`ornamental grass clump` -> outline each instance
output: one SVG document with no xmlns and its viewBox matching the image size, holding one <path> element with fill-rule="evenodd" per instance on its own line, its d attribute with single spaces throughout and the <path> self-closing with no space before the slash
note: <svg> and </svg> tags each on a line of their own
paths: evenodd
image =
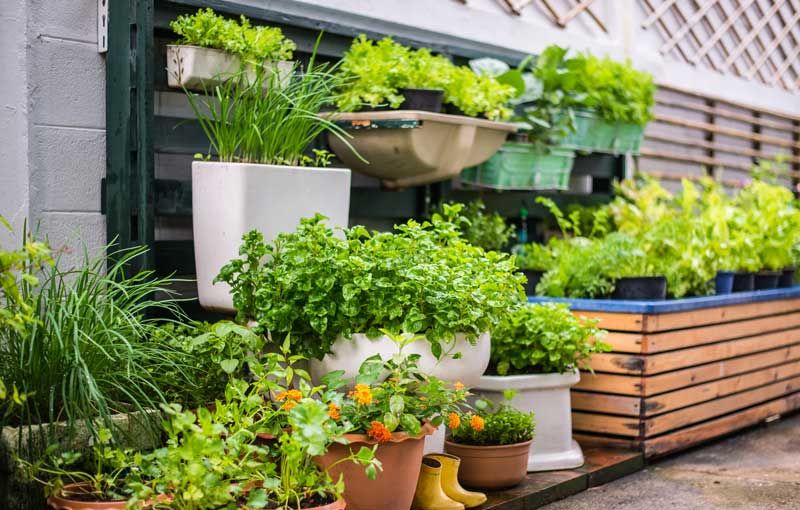
<svg viewBox="0 0 800 510">
<path fill-rule="evenodd" d="M 593 353 L 611 351 L 611 346 L 601 341 L 606 332 L 596 327 L 599 321 L 574 315 L 566 304 L 554 303 L 537 304 L 520 306 L 508 314 L 505 320 L 492 330 L 491 358 L 489 371 L 498 375 L 567 373 L 578 368 L 590 368 L 589 362 Z"/>
<path fill-rule="evenodd" d="M 461 207 L 444 205 L 443 215 L 435 214 L 429 222 L 408 221 L 391 232 L 371 232 L 360 226 L 342 230 L 343 237 L 338 237 L 321 216 L 303 220 L 296 232 L 280 234 L 273 243 L 265 244 L 259 232 L 251 232 L 245 236 L 240 258 L 223 267 L 217 279 L 230 284 L 239 321 L 256 320 L 260 329 L 282 336 L 290 333 L 298 353 L 320 359 L 327 354 L 338 337 L 350 338 L 354 333 L 363 333 L 372 338 L 385 334 L 411 333 L 425 336 L 435 356 L 440 357 L 454 345 L 456 334 L 463 333 L 473 343 L 481 333 L 492 330 L 508 310 L 524 299 L 523 276 L 516 273 L 515 261 L 511 255 L 481 249 L 464 240 L 455 221 Z"/>
</svg>

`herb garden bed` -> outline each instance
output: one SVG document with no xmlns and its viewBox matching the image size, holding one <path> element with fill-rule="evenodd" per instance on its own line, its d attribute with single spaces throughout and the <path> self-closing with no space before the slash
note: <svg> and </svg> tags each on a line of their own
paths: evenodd
<svg viewBox="0 0 800 510">
<path fill-rule="evenodd" d="M 680 450 L 749 426 L 769 418 L 800 408 L 800 286 L 791 288 L 688 299 L 649 302 L 576 299 L 557 299 L 571 304 L 572 311 L 600 320 L 599 326 L 610 331 L 605 341 L 613 346 L 613 352 L 595 354 L 591 360 L 596 375 L 585 373 L 572 392 L 573 424 L 577 439 L 585 444 L 601 444 L 632 448 L 652 457 Z M 529 298 L 536 302 L 554 300 L 549 298 Z"/>
</svg>

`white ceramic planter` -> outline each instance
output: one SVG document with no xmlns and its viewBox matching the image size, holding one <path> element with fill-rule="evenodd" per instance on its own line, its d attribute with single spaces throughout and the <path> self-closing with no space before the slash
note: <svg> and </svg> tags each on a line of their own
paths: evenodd
<svg viewBox="0 0 800 510">
<path fill-rule="evenodd" d="M 187 45 L 167 45 L 167 68 L 168 86 L 175 88 L 185 88 L 193 90 L 209 89 L 222 82 L 226 78 L 240 71 L 241 59 L 237 56 L 223 50 Z M 277 73 L 279 82 L 284 85 L 290 78 L 294 68 L 294 62 L 288 61 L 264 62 L 264 67 L 267 72 Z M 251 66 L 246 71 L 249 78 L 253 80 L 255 73 Z M 270 84 L 271 78 L 267 73 L 264 82 L 265 88 Z"/>
<path fill-rule="evenodd" d="M 328 217 L 328 225 L 332 227 L 346 227 L 348 223 L 351 172 L 347 169 L 299 167 L 251 164 L 195 161 L 192 165 L 192 195 L 195 260 L 200 304 L 207 309 L 227 313 L 235 312 L 227 284 L 212 284 L 220 269 L 232 259 L 238 257 L 242 236 L 250 230 L 259 230 L 268 243 L 280 233 L 294 231 L 302 219 L 320 213 Z"/>
<path fill-rule="evenodd" d="M 424 339 L 413 343 L 404 349 L 405 354 L 420 354 L 419 366 L 422 371 L 445 380 L 454 382 L 458 381 L 469 387 L 478 384 L 481 376 L 488 366 L 490 355 L 490 335 L 487 331 L 479 336 L 475 345 L 470 344 L 466 339 L 464 334 L 457 334 L 455 345 L 451 348 L 443 344 L 444 349 L 451 354 L 439 360 L 431 353 L 430 344 Z M 316 383 L 327 373 L 334 370 L 344 370 L 346 378 L 352 379 L 357 375 L 359 367 L 365 359 L 378 354 L 386 360 L 398 351 L 397 345 L 389 338 L 384 336 L 371 339 L 363 334 L 354 334 L 351 339 L 339 338 L 332 347 L 332 354 L 327 355 L 321 360 L 310 360 L 310 370 L 312 378 Z M 452 355 L 459 352 L 463 355 L 460 359 L 453 359 Z"/>
<path fill-rule="evenodd" d="M 580 373 L 576 371 L 563 374 L 544 374 L 501 376 L 483 376 L 478 384 L 473 389 L 473 393 L 483 396 L 495 402 L 503 401 L 503 391 L 509 389 L 516 390 L 516 395 L 510 404 L 523 411 L 535 413 L 536 433 L 528 460 L 528 471 L 541 471 L 576 468 L 584 464 L 584 458 L 579 445 L 572 438 L 570 387 L 580 381 Z"/>
</svg>

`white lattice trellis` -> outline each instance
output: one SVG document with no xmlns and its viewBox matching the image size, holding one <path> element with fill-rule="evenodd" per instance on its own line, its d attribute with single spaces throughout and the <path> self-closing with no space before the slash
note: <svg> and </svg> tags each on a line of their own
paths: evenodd
<svg viewBox="0 0 800 510">
<path fill-rule="evenodd" d="M 693 65 L 703 65 L 721 73 L 729 73 L 747 79 L 755 79 L 767 85 L 776 85 L 791 91 L 800 90 L 800 0 L 661 0 L 639 0 L 647 15 L 642 25 L 646 29 L 655 28 L 664 40 L 660 50 L 664 54 Z"/>
<path fill-rule="evenodd" d="M 516 15 L 520 15 L 523 8 L 532 4 L 539 4 L 546 15 L 557 25 L 561 27 L 566 27 L 568 23 L 580 15 L 584 13 L 591 18 L 598 27 L 604 32 L 608 32 L 605 24 L 597 14 L 592 10 L 591 6 L 597 0 L 540 0 L 537 2 L 534 0 L 498 0 L 508 11 Z M 465 3 L 467 0 L 460 0 Z"/>
</svg>

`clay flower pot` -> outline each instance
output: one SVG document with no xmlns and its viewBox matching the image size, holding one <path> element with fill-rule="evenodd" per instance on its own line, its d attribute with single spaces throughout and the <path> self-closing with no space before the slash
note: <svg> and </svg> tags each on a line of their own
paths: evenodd
<svg viewBox="0 0 800 510">
<path fill-rule="evenodd" d="M 491 446 L 477 446 L 461 444 L 449 441 L 445 441 L 445 452 L 461 458 L 458 474 L 458 479 L 461 484 L 468 487 L 480 489 L 500 489 L 514 486 L 520 483 L 526 476 L 529 452 L 532 440 L 511 445 Z"/>
<path fill-rule="evenodd" d="M 375 480 L 368 479 L 363 467 L 349 461 L 340 463 L 329 470 L 331 477 L 336 481 L 343 474 L 345 484 L 344 499 L 349 510 L 397 510 L 410 508 L 418 480 L 423 453 L 424 437 L 435 431 L 435 426 L 425 423 L 419 436 L 411 436 L 404 432 L 393 432 L 390 440 L 379 444 L 375 456 L 382 464 L 383 468 Z M 349 455 L 349 451 L 357 452 L 362 446 L 371 447 L 378 443 L 364 434 L 345 434 L 345 438 L 350 441 L 350 445 L 332 444 L 326 454 L 316 459 L 317 464 L 326 469 L 337 461 Z"/>
<path fill-rule="evenodd" d="M 346 504 L 342 498 L 334 502 L 323 506 L 315 507 L 308 508 L 307 510 L 345 510 Z"/>
<path fill-rule="evenodd" d="M 75 499 L 70 499 L 70 495 L 88 494 L 90 490 L 87 483 L 74 483 L 65 485 L 62 489 L 60 494 L 51 496 L 47 500 L 48 505 L 55 510 L 125 510 L 127 501 L 123 500 L 107 501 L 98 501 Z"/>
</svg>

